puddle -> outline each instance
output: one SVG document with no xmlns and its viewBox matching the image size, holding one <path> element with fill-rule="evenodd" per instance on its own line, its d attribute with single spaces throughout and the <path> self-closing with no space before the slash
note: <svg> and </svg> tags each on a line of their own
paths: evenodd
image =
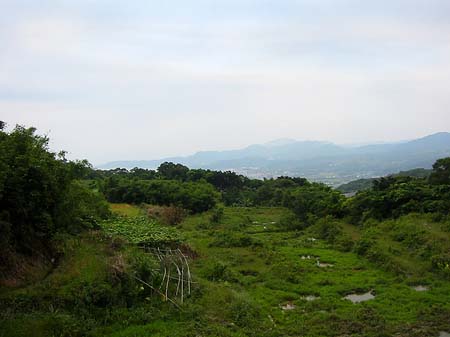
<svg viewBox="0 0 450 337">
<path fill-rule="evenodd" d="M 420 285 L 416 285 L 418 286 L 412 286 L 411 288 L 418 292 L 424 292 L 429 290 L 430 289 L 426 286 Z M 450 335 L 448 336 L 449 337 L 450 337 Z"/>
<path fill-rule="evenodd" d="M 307 295 L 309 296 L 305 296 L 301 298 L 309 302 L 314 301 L 320 299 L 320 297 L 312 295 Z"/>
<path fill-rule="evenodd" d="M 371 291 L 363 294 L 349 294 L 343 298 L 349 300 L 354 303 L 358 303 L 374 299 L 375 297 L 372 293 Z"/>
<path fill-rule="evenodd" d="M 281 306 L 281 309 L 285 311 L 290 310 L 294 310 L 296 307 L 292 302 L 288 302 L 287 304 Z"/>
<path fill-rule="evenodd" d="M 335 266 L 332 264 L 326 263 L 322 263 L 319 261 L 317 261 L 316 265 L 321 268 L 327 268 Z"/>
<path fill-rule="evenodd" d="M 439 334 L 439 337 L 450 337 L 450 333 L 441 331 Z"/>
</svg>

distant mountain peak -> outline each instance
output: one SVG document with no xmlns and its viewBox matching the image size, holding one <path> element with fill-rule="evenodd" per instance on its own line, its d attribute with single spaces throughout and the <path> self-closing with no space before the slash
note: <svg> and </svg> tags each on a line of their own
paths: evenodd
<svg viewBox="0 0 450 337">
<path fill-rule="evenodd" d="M 262 144 L 267 147 L 271 147 L 282 146 L 292 144 L 297 142 L 297 140 L 289 138 L 279 138 L 281 139 L 276 139 L 269 142 Z"/>
<path fill-rule="evenodd" d="M 435 133 L 415 140 L 433 139 L 441 139 L 439 140 L 446 139 L 450 139 L 450 132 L 437 132 L 439 133 Z"/>
</svg>

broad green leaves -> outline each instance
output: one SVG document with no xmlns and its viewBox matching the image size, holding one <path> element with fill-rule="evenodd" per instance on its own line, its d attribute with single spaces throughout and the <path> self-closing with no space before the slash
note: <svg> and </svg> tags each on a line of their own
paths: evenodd
<svg viewBox="0 0 450 337">
<path fill-rule="evenodd" d="M 146 246 L 155 246 L 157 245 L 174 243 L 179 241 L 179 237 L 176 231 L 172 228 L 162 226 L 153 221 L 148 220 L 146 217 L 118 217 L 116 218 L 104 221 L 100 224 L 102 229 L 108 234 L 121 236 L 131 243 Z"/>
</svg>

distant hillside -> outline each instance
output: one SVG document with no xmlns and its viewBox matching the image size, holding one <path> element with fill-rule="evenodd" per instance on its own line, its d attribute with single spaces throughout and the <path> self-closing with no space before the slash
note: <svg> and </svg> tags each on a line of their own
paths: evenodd
<svg viewBox="0 0 450 337">
<path fill-rule="evenodd" d="M 419 167 L 430 168 L 437 159 L 450 156 L 450 133 L 442 132 L 422 138 L 400 143 L 377 144 L 354 147 L 340 146 L 329 142 L 313 141 L 297 141 L 290 139 L 281 139 L 264 144 L 252 145 L 242 149 L 223 151 L 202 151 L 186 157 L 174 157 L 155 160 L 127 161 L 115 161 L 97 167 L 102 169 L 143 167 L 141 168 L 155 168 L 165 161 L 170 161 L 183 164 L 193 168 L 206 168 L 218 170 L 231 170 L 252 177 L 263 178 L 283 175 L 302 176 L 311 180 L 320 181 L 336 186 L 357 179 L 362 179 L 382 176 L 395 172 L 408 170 Z"/>
<path fill-rule="evenodd" d="M 358 179 L 341 185 L 336 189 L 343 193 L 348 194 L 354 193 L 359 191 L 366 190 L 372 188 L 373 181 L 378 178 L 368 178 L 366 179 Z M 402 171 L 398 173 L 391 175 L 394 176 L 407 176 L 419 178 L 424 178 L 429 176 L 432 171 L 433 170 L 429 169 L 417 168 L 419 169 L 415 169 L 406 171 Z"/>
</svg>

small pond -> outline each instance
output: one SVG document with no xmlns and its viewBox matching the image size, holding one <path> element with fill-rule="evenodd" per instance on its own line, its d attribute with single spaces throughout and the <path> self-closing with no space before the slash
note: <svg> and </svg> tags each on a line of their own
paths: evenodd
<svg viewBox="0 0 450 337">
<path fill-rule="evenodd" d="M 329 268 L 334 266 L 333 264 L 327 263 L 323 263 L 319 261 L 317 261 L 316 265 L 321 268 Z"/>
<path fill-rule="evenodd" d="M 291 302 L 286 303 L 285 305 L 281 305 L 281 309 L 285 311 L 289 310 L 293 310 L 297 307 Z"/>
<path fill-rule="evenodd" d="M 412 290 L 413 289 L 418 292 L 422 292 L 427 291 L 430 289 L 427 286 L 419 285 L 415 286 L 412 286 Z"/>
<path fill-rule="evenodd" d="M 343 299 L 345 299 L 349 300 L 354 303 L 358 303 L 374 299 L 375 297 L 376 296 L 372 294 L 372 291 L 362 294 L 350 294 L 344 297 Z"/>
</svg>

